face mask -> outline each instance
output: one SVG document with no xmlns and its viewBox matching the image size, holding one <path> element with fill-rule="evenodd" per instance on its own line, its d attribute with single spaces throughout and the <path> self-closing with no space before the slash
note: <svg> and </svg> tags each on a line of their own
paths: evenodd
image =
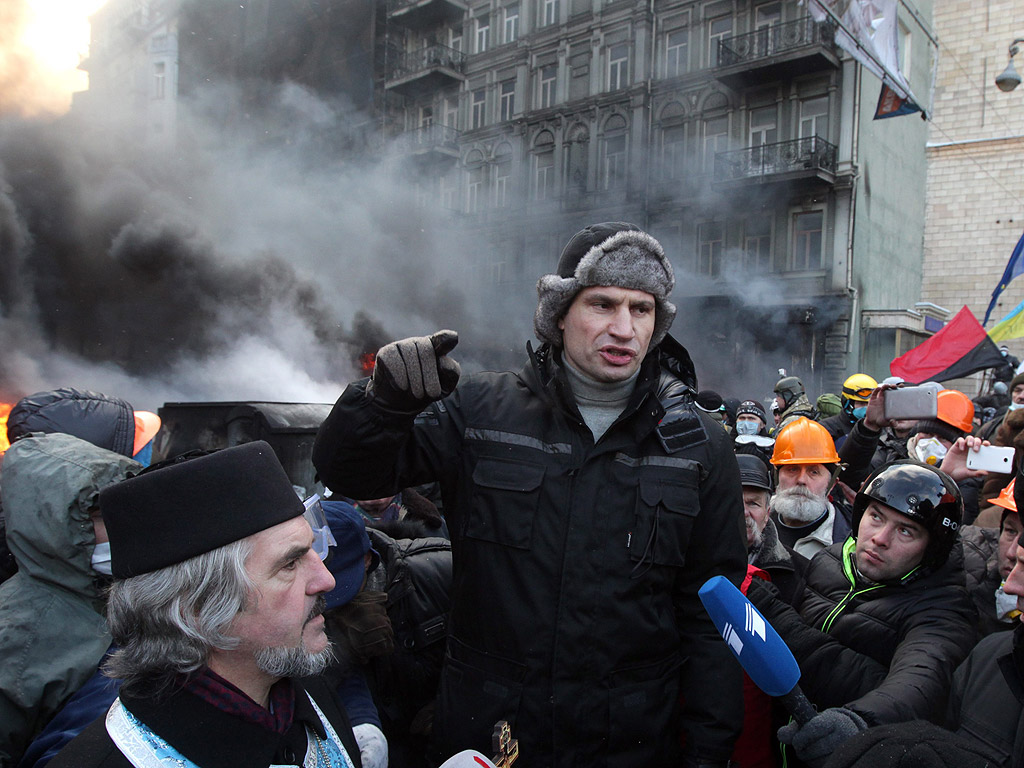
<svg viewBox="0 0 1024 768">
<path fill-rule="evenodd" d="M 866 410 L 867 406 L 861 406 L 853 409 L 852 412 L 853 416 L 858 419 L 863 419 L 866 414 Z"/>
<path fill-rule="evenodd" d="M 754 435 L 758 433 L 759 427 L 757 422 L 748 420 L 741 421 L 736 421 L 735 428 L 738 435 Z"/>
<path fill-rule="evenodd" d="M 96 545 L 92 555 L 91 562 L 93 570 L 104 575 L 112 575 L 111 562 L 111 554 L 109 542 L 104 542 Z"/>
<path fill-rule="evenodd" d="M 946 456 L 947 448 L 936 438 L 931 437 L 918 440 L 915 450 L 920 461 L 935 466 L 939 465 Z"/>
<path fill-rule="evenodd" d="M 1024 407 L 1024 404 L 1011 403 L 1008 407 L 1009 412 L 1010 411 L 1014 411 Z"/>
<path fill-rule="evenodd" d="M 999 621 L 1010 622 L 1014 620 L 1020 613 L 1017 608 L 1017 600 L 1016 596 L 1006 594 L 1003 590 L 1003 585 L 1002 585 L 995 591 L 996 616 Z"/>
</svg>

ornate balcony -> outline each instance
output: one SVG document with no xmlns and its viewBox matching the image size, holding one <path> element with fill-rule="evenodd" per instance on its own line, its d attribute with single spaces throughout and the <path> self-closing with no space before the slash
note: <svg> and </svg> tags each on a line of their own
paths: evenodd
<svg viewBox="0 0 1024 768">
<path fill-rule="evenodd" d="M 818 23 L 809 16 L 796 21 L 773 25 L 748 33 L 719 40 L 718 48 L 718 69 L 716 77 L 732 87 L 737 87 L 786 78 L 818 69 L 839 66 L 834 40 L 834 27 L 830 22 Z"/>
<path fill-rule="evenodd" d="M 753 147 L 741 150 L 718 153 L 715 157 L 714 180 L 718 183 L 757 180 L 766 182 L 813 177 L 834 181 L 837 164 L 837 147 L 817 136 Z"/>
<path fill-rule="evenodd" d="M 399 134 L 394 140 L 393 146 L 400 153 L 426 160 L 451 159 L 457 159 L 459 154 L 458 139 L 461 131 L 444 125 L 433 124 Z"/>
<path fill-rule="evenodd" d="M 388 75 L 385 87 L 403 95 L 414 96 L 419 93 L 435 90 L 464 81 L 463 71 L 466 57 L 464 53 L 440 44 L 426 46 L 414 52 L 396 54 L 388 64 Z"/>
</svg>

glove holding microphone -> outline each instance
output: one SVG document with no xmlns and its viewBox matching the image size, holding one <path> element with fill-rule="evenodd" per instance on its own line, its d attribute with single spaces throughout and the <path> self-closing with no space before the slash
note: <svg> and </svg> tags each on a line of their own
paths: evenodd
<svg viewBox="0 0 1024 768">
<path fill-rule="evenodd" d="M 458 333 L 451 330 L 440 330 L 429 336 L 412 337 L 389 343 L 377 352 L 373 376 L 367 387 L 367 397 L 389 410 L 400 413 L 418 413 L 431 403 L 448 395 L 456 388 L 461 372 L 458 362 L 448 356 L 458 343 Z"/>
</svg>

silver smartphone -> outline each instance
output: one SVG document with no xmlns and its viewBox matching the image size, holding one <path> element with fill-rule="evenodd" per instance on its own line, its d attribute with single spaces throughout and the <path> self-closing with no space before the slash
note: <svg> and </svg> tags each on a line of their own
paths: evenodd
<svg viewBox="0 0 1024 768">
<path fill-rule="evenodd" d="M 909 420 L 932 419 L 937 417 L 937 396 L 942 387 L 938 383 L 931 382 L 915 386 L 898 388 L 885 391 L 884 414 L 886 419 Z"/>
<path fill-rule="evenodd" d="M 1013 472 L 1013 461 L 1015 450 L 1012 446 L 1007 447 L 999 446 L 982 446 L 976 451 L 970 449 L 967 453 L 966 465 L 968 469 L 981 470 L 998 473 L 1008 474 Z"/>
</svg>

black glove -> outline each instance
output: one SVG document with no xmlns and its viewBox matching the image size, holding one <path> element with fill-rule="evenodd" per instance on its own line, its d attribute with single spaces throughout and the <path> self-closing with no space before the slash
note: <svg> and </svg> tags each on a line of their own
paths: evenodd
<svg viewBox="0 0 1024 768">
<path fill-rule="evenodd" d="M 373 590 L 362 590 L 348 603 L 327 612 L 326 619 L 331 622 L 332 628 L 345 635 L 355 658 L 364 665 L 369 659 L 390 654 L 394 649 L 394 630 L 384 607 L 388 597 L 385 592 Z"/>
<path fill-rule="evenodd" d="M 814 717 L 802 727 L 793 721 L 777 731 L 779 742 L 792 745 L 798 757 L 813 768 L 823 765 L 836 749 L 845 741 L 869 727 L 857 713 L 842 707 L 828 709 Z"/>
<path fill-rule="evenodd" d="M 458 344 L 458 333 L 450 330 L 441 330 L 429 336 L 413 337 L 387 344 L 377 352 L 373 376 L 367 391 L 368 396 L 379 401 L 384 407 L 398 412 L 417 413 L 430 403 L 446 396 L 454 390 L 458 382 L 461 370 L 459 364 L 446 355 Z"/>
</svg>

